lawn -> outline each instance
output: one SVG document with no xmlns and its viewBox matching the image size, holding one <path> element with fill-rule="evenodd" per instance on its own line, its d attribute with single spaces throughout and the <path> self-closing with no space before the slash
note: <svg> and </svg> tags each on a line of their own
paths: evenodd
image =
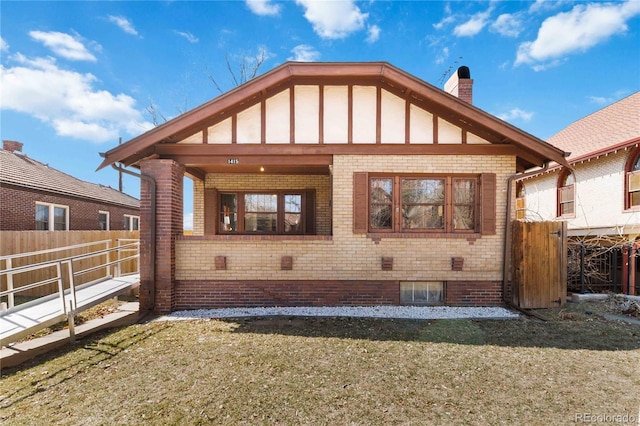
<svg viewBox="0 0 640 426">
<path fill-rule="evenodd" d="M 572 424 L 601 419 L 612 423 L 630 419 L 637 425 L 640 408 L 640 326 L 604 319 L 590 305 L 574 305 L 568 309 L 539 311 L 548 321 L 527 317 L 517 320 L 402 320 L 335 318 L 257 318 L 236 320 L 158 321 L 134 325 L 79 341 L 76 345 L 14 369 L 5 369 L 0 385 L 0 421 L 12 425 L 64 424 L 91 425 L 133 424 L 298 425 L 548 424 Z"/>
</svg>

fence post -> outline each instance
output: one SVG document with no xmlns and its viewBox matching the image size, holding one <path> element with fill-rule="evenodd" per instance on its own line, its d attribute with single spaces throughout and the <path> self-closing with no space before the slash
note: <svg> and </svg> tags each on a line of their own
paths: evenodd
<svg viewBox="0 0 640 426">
<path fill-rule="evenodd" d="M 585 276 L 584 271 L 585 267 L 584 263 L 585 259 L 585 253 L 586 249 L 583 242 L 581 242 L 580 245 L 580 280 L 581 294 L 585 294 Z"/>
</svg>

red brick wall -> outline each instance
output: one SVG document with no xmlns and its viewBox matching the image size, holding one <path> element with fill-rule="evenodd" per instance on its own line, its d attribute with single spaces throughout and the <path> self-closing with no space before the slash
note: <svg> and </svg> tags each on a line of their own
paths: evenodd
<svg viewBox="0 0 640 426">
<path fill-rule="evenodd" d="M 446 284 L 446 292 L 445 301 L 446 305 L 455 306 L 499 306 L 503 305 L 502 294 L 502 283 L 499 281 L 448 281 Z"/>
<path fill-rule="evenodd" d="M 161 160 L 154 159 L 141 162 L 141 170 L 143 175 L 153 178 L 156 186 L 155 241 L 152 241 L 150 222 L 152 212 L 150 187 L 149 183 L 143 180 L 141 187 L 141 218 L 141 227 L 140 231 L 141 245 L 141 268 L 140 311 L 152 310 L 157 313 L 170 313 L 174 308 L 175 252 L 175 238 L 183 233 L 183 186 L 184 168 L 172 160 Z M 150 255 L 150 248 L 153 244 L 155 248 L 155 262 L 151 262 Z M 152 272 L 151 263 L 155 263 L 155 283 L 151 279 Z"/>
<path fill-rule="evenodd" d="M 10 230 L 14 231 L 27 230 L 35 230 L 35 208 L 36 202 L 69 206 L 69 230 L 99 230 L 99 211 L 108 211 L 110 215 L 110 230 L 124 230 L 124 214 L 139 216 L 140 212 L 138 209 L 122 207 L 74 197 L 61 195 L 3 184 L 0 188 L 0 230 Z"/>
<path fill-rule="evenodd" d="M 234 307 L 300 306 L 354 306 L 399 305 L 399 285 L 397 281 L 380 281 L 376 282 L 368 281 L 176 281 L 174 310 Z"/>
</svg>

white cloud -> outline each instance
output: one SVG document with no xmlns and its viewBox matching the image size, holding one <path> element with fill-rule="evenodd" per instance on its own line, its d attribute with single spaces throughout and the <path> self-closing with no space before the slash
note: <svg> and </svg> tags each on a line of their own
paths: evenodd
<svg viewBox="0 0 640 426">
<path fill-rule="evenodd" d="M 57 55 L 70 60 L 85 61 L 95 62 L 96 60 L 95 56 L 89 52 L 83 44 L 75 38 L 69 34 L 52 31 L 50 32 L 34 31 L 30 31 L 29 34 L 31 38 L 42 43 L 53 51 Z"/>
<path fill-rule="evenodd" d="M 445 26 L 450 24 L 454 22 L 455 20 L 456 19 L 452 16 L 451 15 L 444 17 L 442 20 L 437 23 L 433 24 L 434 29 L 440 30 L 441 29 Z"/>
<path fill-rule="evenodd" d="M 445 62 L 445 61 L 449 56 L 449 49 L 448 47 L 444 47 L 441 52 L 436 58 L 435 63 L 437 64 L 441 64 Z"/>
<path fill-rule="evenodd" d="M 262 16 L 275 16 L 279 14 L 281 9 L 281 5 L 272 3 L 271 0 L 246 0 L 246 3 L 249 9 L 255 14 Z"/>
<path fill-rule="evenodd" d="M 454 29 L 454 35 L 461 37 L 469 37 L 474 36 L 480 32 L 487 24 L 493 7 L 491 7 L 486 11 L 477 13 L 471 17 L 468 21 L 462 24 L 457 25 Z"/>
<path fill-rule="evenodd" d="M 605 41 L 614 34 L 626 32 L 628 28 L 626 22 L 633 17 L 640 14 L 640 2 L 636 0 L 630 0 L 624 3 L 594 3 L 586 5 L 578 4 L 570 12 L 564 12 L 548 18 L 543 22 L 538 32 L 536 40 L 521 43 L 518 48 L 515 65 L 524 64 L 529 64 L 541 70 L 551 66 L 543 63 L 549 61 L 555 63 L 564 56 L 576 52 L 583 52 L 596 45 Z"/>
<path fill-rule="evenodd" d="M 193 213 L 191 212 L 189 213 L 185 213 L 183 216 L 183 229 L 186 230 L 193 230 Z"/>
<path fill-rule="evenodd" d="M 347 37 L 351 33 L 358 31 L 364 28 L 365 22 L 368 17 L 368 13 L 362 13 L 358 6 L 352 0 L 346 1 L 327 1 L 305 0 L 296 0 L 296 3 L 302 6 L 305 10 L 304 16 L 312 25 L 315 31 L 321 38 L 330 39 L 339 39 Z"/>
<path fill-rule="evenodd" d="M 522 21 L 517 14 L 501 14 L 491 26 L 491 30 L 501 35 L 509 37 L 517 37 L 522 30 Z"/>
<path fill-rule="evenodd" d="M 142 113 L 135 109 L 135 100 L 126 94 L 114 95 L 107 91 L 96 89 L 97 78 L 91 74 L 84 74 L 59 68 L 54 58 L 43 58 L 29 59 L 18 53 L 11 58 L 19 64 L 12 67 L 0 66 L 0 90 L 3 95 L 2 108 L 16 111 L 31 115 L 53 127 L 58 135 L 86 140 L 97 143 L 115 140 L 124 133 L 131 135 L 138 134 L 151 128 L 152 124 L 143 120 Z"/>
<path fill-rule="evenodd" d="M 293 54 L 293 56 L 288 58 L 288 60 L 302 62 L 312 62 L 317 61 L 320 57 L 320 53 L 311 46 L 304 44 L 293 47 L 291 51 Z"/>
<path fill-rule="evenodd" d="M 129 34 L 137 36 L 138 32 L 133 25 L 126 17 L 120 16 L 109 15 L 108 18 L 109 22 L 116 24 L 120 29 Z"/>
<path fill-rule="evenodd" d="M 377 25 L 373 25 L 368 28 L 368 35 L 366 41 L 369 43 L 373 43 L 377 41 L 379 39 L 381 30 Z"/>
<path fill-rule="evenodd" d="M 184 32 L 175 30 L 174 33 L 184 38 L 190 43 L 198 43 L 199 41 L 199 39 L 189 32 Z"/>
<path fill-rule="evenodd" d="M 504 113 L 498 114 L 496 116 L 504 121 L 508 121 L 521 120 L 526 122 L 530 121 L 534 114 L 532 112 L 528 112 L 516 107 Z"/>
<path fill-rule="evenodd" d="M 0 35 L 0 52 L 5 52 L 9 51 L 9 45 Z"/>
<path fill-rule="evenodd" d="M 529 12 L 534 13 L 551 10 L 559 7 L 566 3 L 573 1 L 574 0 L 555 0 L 557 1 L 549 0 L 536 0 L 529 8 Z"/>
</svg>

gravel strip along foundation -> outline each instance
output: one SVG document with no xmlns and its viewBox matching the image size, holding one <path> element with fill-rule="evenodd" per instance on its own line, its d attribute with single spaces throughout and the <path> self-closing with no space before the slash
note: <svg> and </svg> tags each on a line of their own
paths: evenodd
<svg viewBox="0 0 640 426">
<path fill-rule="evenodd" d="M 520 315 L 507 309 L 499 307 L 431 307 L 399 306 L 373 306 L 369 307 L 273 307 L 208 309 L 181 311 L 177 311 L 157 319 L 162 320 L 205 319 L 255 317 L 288 316 L 303 317 L 348 317 L 371 318 L 422 319 L 517 319 Z"/>
</svg>

